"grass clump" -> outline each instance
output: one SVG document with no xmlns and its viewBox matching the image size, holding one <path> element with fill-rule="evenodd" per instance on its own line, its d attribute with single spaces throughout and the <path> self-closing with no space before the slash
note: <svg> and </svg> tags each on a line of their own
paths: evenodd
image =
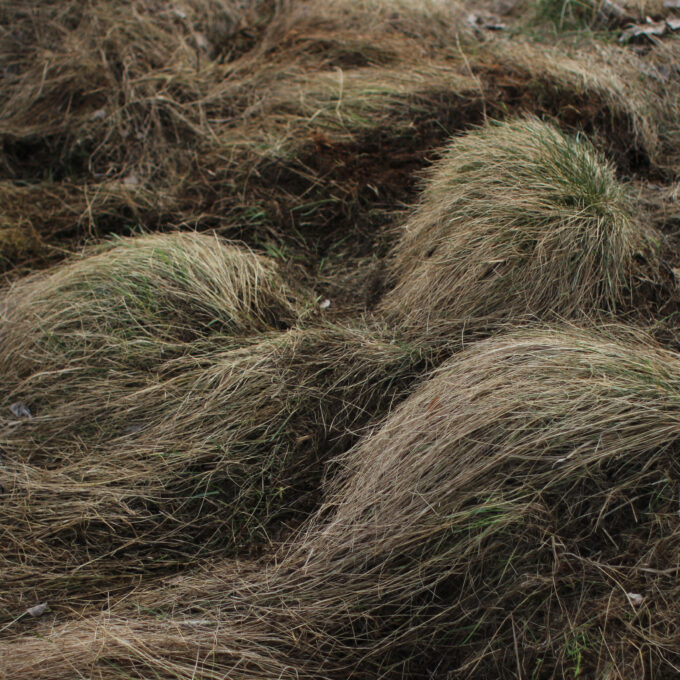
<svg viewBox="0 0 680 680">
<path fill-rule="evenodd" d="M 48 668 L 50 680 L 93 669 L 108 678 L 137 677 L 295 677 L 312 678 L 381 677 L 549 677 L 568 676 L 626 678 L 650 671 L 661 677 L 677 664 L 676 598 L 680 531 L 676 515 L 680 479 L 677 458 L 680 417 L 680 365 L 678 357 L 640 336 L 600 334 L 561 328 L 516 332 L 473 345 L 438 370 L 375 431 L 341 458 L 343 471 L 330 482 L 323 507 L 265 571 L 239 574 L 220 564 L 159 591 L 141 592 L 104 616 L 67 625 L 50 632 L 47 642 L 28 636 L 0 645 L 0 657 L 14 678 L 28 678 L 38 668 Z M 133 599 L 157 608 L 157 617 L 133 612 Z"/>
<path fill-rule="evenodd" d="M 191 353 L 156 363 L 152 372 L 118 366 L 104 370 L 95 365 L 36 370 L 3 398 L 0 443 L 3 452 L 0 479 L 4 494 L 0 510 L 0 559 L 6 583 L 4 610 L 8 617 L 22 599 L 39 592 L 53 603 L 82 601 L 103 591 L 129 586 L 140 574 L 177 569 L 187 555 L 244 554 L 265 547 L 287 524 L 296 524 L 318 502 L 318 484 L 329 456 L 349 446 L 362 426 L 385 412 L 403 393 L 423 359 L 418 348 L 397 343 L 384 328 L 329 325 L 280 331 L 243 338 L 218 334 L 192 345 Z M 33 419 L 10 417 L 10 403 L 30 403 Z M 89 355 L 93 364 L 107 363 L 96 355 Z"/>
<path fill-rule="evenodd" d="M 206 234 L 176 233 L 117 239 L 98 248 L 98 252 L 63 265 L 47 272 L 34 274 L 15 283 L 0 298 L 0 342 L 4 349 L 0 362 L 3 381 L 25 377 L 33 371 L 81 366 L 104 369 L 128 366 L 147 366 L 152 362 L 187 350 L 186 344 L 217 333 L 246 336 L 291 326 L 312 302 L 311 296 L 291 289 L 274 262 L 247 249 Z"/>
<path fill-rule="evenodd" d="M 34 571 L 38 578 L 54 579 L 50 566 L 68 573 L 93 544 L 100 555 L 107 555 L 124 545 L 153 544 L 153 528 L 172 536 L 181 522 L 172 515 L 195 516 L 205 495 L 233 496 L 236 480 L 228 491 L 222 486 L 210 487 L 208 466 L 243 454 L 256 469 L 253 450 L 264 444 L 253 432 L 267 432 L 268 418 L 280 414 L 273 404 L 281 384 L 271 389 L 276 369 L 277 333 L 295 325 L 314 302 L 310 294 L 290 288 L 276 263 L 245 248 L 206 234 L 174 233 L 119 239 L 96 247 L 88 255 L 18 281 L 0 296 L 0 390 L 0 470 L 6 538 L 17 550 L 5 553 L 8 581 Z M 231 420 L 222 411 L 236 393 Z M 251 411 L 264 398 L 262 421 Z M 169 486 L 174 482 L 180 502 L 174 506 Z M 199 434 L 211 424 L 220 434 Z M 131 571 L 139 571 L 139 560 L 131 557 Z M 227 474 L 239 479 L 235 461 Z M 206 377 L 203 372 L 214 362 L 215 371 Z M 286 410 L 285 397 L 278 408 Z M 265 476 L 264 468 L 252 474 Z"/>
<path fill-rule="evenodd" d="M 556 317 L 583 317 L 626 310 L 631 306 L 636 285 L 645 279 L 657 277 L 659 235 L 636 220 L 625 186 L 618 181 L 612 167 L 582 138 L 567 136 L 553 126 L 532 117 L 500 123 L 492 123 L 454 140 L 430 173 L 420 203 L 406 223 L 394 253 L 392 269 L 395 284 L 384 300 L 381 308 L 391 319 L 423 332 L 452 331 L 486 332 L 505 323 Z"/>
</svg>

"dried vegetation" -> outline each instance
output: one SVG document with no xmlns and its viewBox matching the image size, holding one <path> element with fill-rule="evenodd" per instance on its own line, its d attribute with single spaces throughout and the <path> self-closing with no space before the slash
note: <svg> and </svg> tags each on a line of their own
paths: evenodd
<svg viewBox="0 0 680 680">
<path fill-rule="evenodd" d="M 415 334 L 452 336 L 488 334 L 510 322 L 524 322 L 536 319 L 594 317 L 602 313 L 639 309 L 642 284 L 662 288 L 661 236 L 636 216 L 626 187 L 618 181 L 613 167 L 598 155 L 587 140 L 573 138 L 534 118 L 489 125 L 453 141 L 432 168 L 419 205 L 405 224 L 394 254 L 393 273 L 395 285 L 381 305 L 386 315 Z"/>
<path fill-rule="evenodd" d="M 1 539 L 7 606 L 17 606 L 8 592 L 48 594 L 54 603 L 65 588 L 83 598 L 90 583 L 132 577 L 141 570 L 170 569 L 198 542 L 202 553 L 246 549 L 266 541 L 274 524 L 293 519 L 317 500 L 316 487 L 327 455 L 346 446 L 364 422 L 380 414 L 398 398 L 425 357 L 417 344 L 406 345 L 375 324 L 335 325 L 317 318 L 305 328 L 304 293 L 294 296 L 268 259 L 207 235 L 181 234 L 131 238 L 50 272 L 36 274 L 15 284 L 3 298 L 2 420 L 0 424 L 0 482 L 4 494 L 0 512 L 2 526 L 13 528 Z"/>
<path fill-rule="evenodd" d="M 55 679 L 86 671 L 93 677 L 302 678 L 447 677 L 623 677 L 653 673 L 671 678 L 678 664 L 677 611 L 677 566 L 680 535 L 677 521 L 680 364 L 676 354 L 612 328 L 607 336 L 562 328 L 517 332 L 475 345 L 445 364 L 368 437 L 340 459 L 342 470 L 327 487 L 322 507 L 268 567 L 248 572 L 218 562 L 192 578 L 177 580 L 158 590 L 140 591 L 104 615 L 52 629 L 47 640 L 27 639 L 2 648 L 11 677 L 24 678 L 47 666 Z"/>
<path fill-rule="evenodd" d="M 0 330 L 0 679 L 301 679 L 670 678 L 680 674 L 678 627 L 680 370 L 678 224 L 680 42 L 672 25 L 680 11 L 660 1 L 488 0 L 479 3 L 399 0 L 228 0 L 22 1 L 0 2 Z M 663 32 L 630 31 L 649 17 Z"/>
</svg>

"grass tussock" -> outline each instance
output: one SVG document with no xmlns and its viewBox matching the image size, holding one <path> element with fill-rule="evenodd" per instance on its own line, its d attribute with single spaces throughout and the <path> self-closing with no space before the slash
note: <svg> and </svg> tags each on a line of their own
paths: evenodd
<svg viewBox="0 0 680 680">
<path fill-rule="evenodd" d="M 76 259 L 50 271 L 23 278 L 10 287 L 0 298 L 0 342 L 4 349 L 0 364 L 4 381 L 21 379 L 46 370 L 75 370 L 90 367 L 102 370 L 140 367 L 188 350 L 186 344 L 217 333 L 233 336 L 248 336 L 293 325 L 312 305 L 311 295 L 292 290 L 273 261 L 213 236 L 184 233 L 116 239 L 98 248 L 98 253 Z"/>
<path fill-rule="evenodd" d="M 637 220 L 626 187 L 619 182 L 612 167 L 582 138 L 574 138 L 532 117 L 499 124 L 492 123 L 453 141 L 431 171 L 419 205 L 406 222 L 393 256 L 394 288 L 386 297 L 381 307 L 390 318 L 420 332 L 486 332 L 505 323 L 537 319 L 586 317 L 631 308 L 636 287 L 644 280 L 658 278 L 660 236 Z"/>
<path fill-rule="evenodd" d="M 266 571 L 244 575 L 219 565 L 155 592 L 138 593 L 137 615 L 133 598 L 102 617 L 75 622 L 49 632 L 47 641 L 28 636 L 0 645 L 0 655 L 9 678 L 28 678 L 40 667 L 54 680 L 87 670 L 94 677 L 277 677 L 332 678 L 492 676 L 625 678 L 648 673 L 664 678 L 676 666 L 678 645 L 675 606 L 680 535 L 675 517 L 680 474 L 676 463 L 680 417 L 680 367 L 677 356 L 638 336 L 605 336 L 564 328 L 556 330 L 522 331 L 476 344 L 443 366 L 376 430 L 341 459 L 344 471 L 330 483 L 324 505 Z M 156 615 L 142 613 L 151 602 Z"/>
<path fill-rule="evenodd" d="M 145 573 L 173 570 L 183 563 L 183 555 L 246 554 L 264 547 L 289 525 L 296 523 L 318 502 L 318 484 L 329 456 L 346 448 L 365 424 L 386 412 L 402 395 L 425 359 L 420 349 L 397 342 L 387 330 L 377 328 L 324 325 L 312 328 L 278 331 L 242 338 L 216 333 L 209 340 L 191 342 L 191 353 L 168 359 L 157 358 L 151 371 L 89 348 L 85 358 L 75 359 L 60 369 L 39 366 L 3 397 L 0 431 L 2 503 L 0 507 L 4 610 L 8 616 L 24 601 L 39 594 L 53 602 L 83 602 L 104 590 L 123 588 Z M 16 418 L 10 412 L 12 403 L 28 404 L 34 418 Z M 150 341 L 146 334 L 137 340 L 143 345 Z"/>
</svg>

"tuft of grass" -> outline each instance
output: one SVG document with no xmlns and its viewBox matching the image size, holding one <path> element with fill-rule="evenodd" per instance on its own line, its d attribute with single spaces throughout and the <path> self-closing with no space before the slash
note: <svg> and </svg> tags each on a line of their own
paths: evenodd
<svg viewBox="0 0 680 680">
<path fill-rule="evenodd" d="M 583 137 L 572 137 L 533 117 L 490 124 L 452 141 L 430 173 L 419 204 L 403 226 L 401 238 L 395 248 L 392 268 L 395 285 L 382 302 L 382 311 L 393 320 L 421 333 L 485 333 L 508 322 L 521 322 L 532 319 L 589 317 L 600 313 L 611 314 L 631 307 L 636 284 L 641 280 L 658 278 L 660 235 L 636 219 L 626 187 L 619 182 L 612 168 Z"/>
<path fill-rule="evenodd" d="M 15 282 L 0 298 L 0 343 L 5 347 L 0 362 L 3 380 L 23 379 L 31 372 L 75 368 L 80 364 L 103 370 L 145 366 L 187 350 L 187 344 L 218 333 L 245 336 L 291 326 L 311 307 L 312 297 L 301 290 L 295 291 L 287 284 L 274 262 L 243 247 L 207 234 L 175 233 L 112 239 L 86 255 L 47 272 L 38 273 Z"/>
<path fill-rule="evenodd" d="M 340 326 L 316 323 L 310 327 L 279 330 L 268 324 L 279 302 L 279 324 L 295 309 L 265 259 L 207 236 L 139 237 L 29 282 L 48 298 L 20 295 L 18 285 L 7 296 L 26 305 L 13 313 L 15 319 L 32 312 L 21 334 L 6 321 L 1 327 L 8 341 L 0 424 L 2 503 L 0 507 L 0 558 L 5 579 L 2 608 L 10 612 L 25 596 L 40 594 L 54 604 L 100 597 L 101 590 L 129 587 L 140 574 L 176 569 L 186 554 L 247 554 L 266 545 L 287 524 L 299 522 L 318 500 L 317 488 L 329 456 L 351 444 L 362 426 L 386 412 L 402 395 L 427 359 L 421 347 L 399 342 L 388 329 L 367 323 Z M 26 404 L 34 417 L 21 419 L 10 412 L 12 403 Z"/>
</svg>

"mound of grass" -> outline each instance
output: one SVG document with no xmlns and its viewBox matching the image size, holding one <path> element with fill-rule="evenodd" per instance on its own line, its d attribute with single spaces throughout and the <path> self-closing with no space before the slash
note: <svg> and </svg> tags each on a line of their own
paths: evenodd
<svg viewBox="0 0 680 680">
<path fill-rule="evenodd" d="M 680 426 L 680 361 L 643 337 L 607 337 L 570 329 L 519 332 L 477 343 L 443 366 L 389 417 L 383 426 L 343 456 L 343 472 L 330 483 L 325 504 L 299 535 L 265 571 L 246 576 L 216 567 L 161 591 L 138 594 L 139 602 L 156 603 L 156 616 L 134 613 L 129 601 L 101 618 L 76 622 L 51 631 L 47 642 L 28 636 L 0 646 L 0 657 L 13 678 L 27 678 L 39 668 L 47 668 L 50 680 L 95 670 L 104 677 L 301 677 L 305 678 L 380 677 L 575 677 L 619 678 L 671 674 L 678 662 L 676 607 L 680 527 L 677 517 L 680 470 L 677 464 Z"/>
<path fill-rule="evenodd" d="M 244 338 L 215 334 L 209 341 L 193 342 L 191 354 L 158 363 L 151 372 L 120 366 L 102 369 L 108 362 L 96 354 L 89 354 L 86 363 L 52 371 L 47 365 L 28 377 L 3 401 L 0 446 L 3 452 L 0 480 L 4 493 L 0 509 L 0 549 L 6 612 L 28 595 L 41 592 L 54 603 L 61 599 L 82 600 L 104 589 L 123 586 L 142 573 L 176 568 L 187 555 L 250 553 L 254 546 L 265 546 L 286 522 L 295 524 L 318 502 L 318 483 L 329 456 L 344 449 L 364 424 L 384 414 L 403 393 L 423 359 L 418 348 L 397 343 L 386 331 L 364 325 L 356 328 L 327 325 Z M 30 403 L 34 419 L 11 417 L 9 402 L 29 402 L 23 391 L 39 399 Z"/>
<path fill-rule="evenodd" d="M 117 239 L 94 249 L 94 253 L 18 281 L 0 296 L 0 391 L 0 443 L 4 525 L 16 550 L 5 552 L 7 576 L 35 571 L 38 578 L 55 579 L 49 565 L 66 573 L 85 556 L 93 540 L 100 555 L 109 555 L 124 545 L 143 544 L 149 550 L 154 528 L 171 536 L 182 522 L 172 515 L 198 517 L 201 498 L 216 495 L 208 480 L 210 466 L 233 457 L 231 491 L 217 485 L 224 503 L 243 493 L 242 506 L 233 503 L 234 514 L 224 513 L 225 527 L 250 501 L 253 514 L 264 514 L 245 489 L 238 490 L 237 467 L 263 477 L 267 470 L 258 470 L 253 451 L 265 444 L 252 433 L 268 431 L 268 418 L 282 415 L 276 427 L 285 423 L 286 398 L 273 405 L 283 385 L 275 383 L 277 353 L 295 342 L 276 341 L 276 333 L 295 325 L 314 302 L 310 294 L 291 289 L 274 261 L 208 234 L 174 234 Z M 239 455 L 229 448 L 236 431 L 241 432 Z M 172 493 L 165 487 L 175 482 L 178 487 L 175 508 Z M 26 548 L 31 540 L 36 551 L 30 560 Z M 229 419 L 222 411 L 233 397 Z M 260 422 L 251 408 L 263 406 Z M 139 570 L 139 560 L 131 559 L 131 571 Z M 51 562 L 47 555 L 53 550 L 60 555 Z M 209 435 L 209 413 L 216 431 Z M 251 445 L 251 458 L 242 452 Z M 81 551 L 73 546 L 82 540 Z"/>
<path fill-rule="evenodd" d="M 567 136 L 554 127 L 531 117 L 502 123 L 492 123 L 453 141 L 430 173 L 420 203 L 406 223 L 394 253 L 393 270 L 395 285 L 382 303 L 382 310 L 392 319 L 420 332 L 486 332 L 504 323 L 556 317 L 584 317 L 630 309 L 637 283 L 657 276 L 660 236 L 637 220 L 625 187 L 617 179 L 613 169 L 585 139 Z"/>
<path fill-rule="evenodd" d="M 313 302 L 310 294 L 291 290 L 272 260 L 210 235 L 176 233 L 117 239 L 99 247 L 99 252 L 18 281 L 0 296 L 0 341 L 3 351 L 0 361 L 1 382 L 7 392 L 7 382 L 47 370 L 89 368 L 99 371 L 129 367 L 147 367 L 158 361 L 187 351 L 187 344 L 217 333 L 233 336 L 247 336 L 292 326 Z"/>
</svg>

